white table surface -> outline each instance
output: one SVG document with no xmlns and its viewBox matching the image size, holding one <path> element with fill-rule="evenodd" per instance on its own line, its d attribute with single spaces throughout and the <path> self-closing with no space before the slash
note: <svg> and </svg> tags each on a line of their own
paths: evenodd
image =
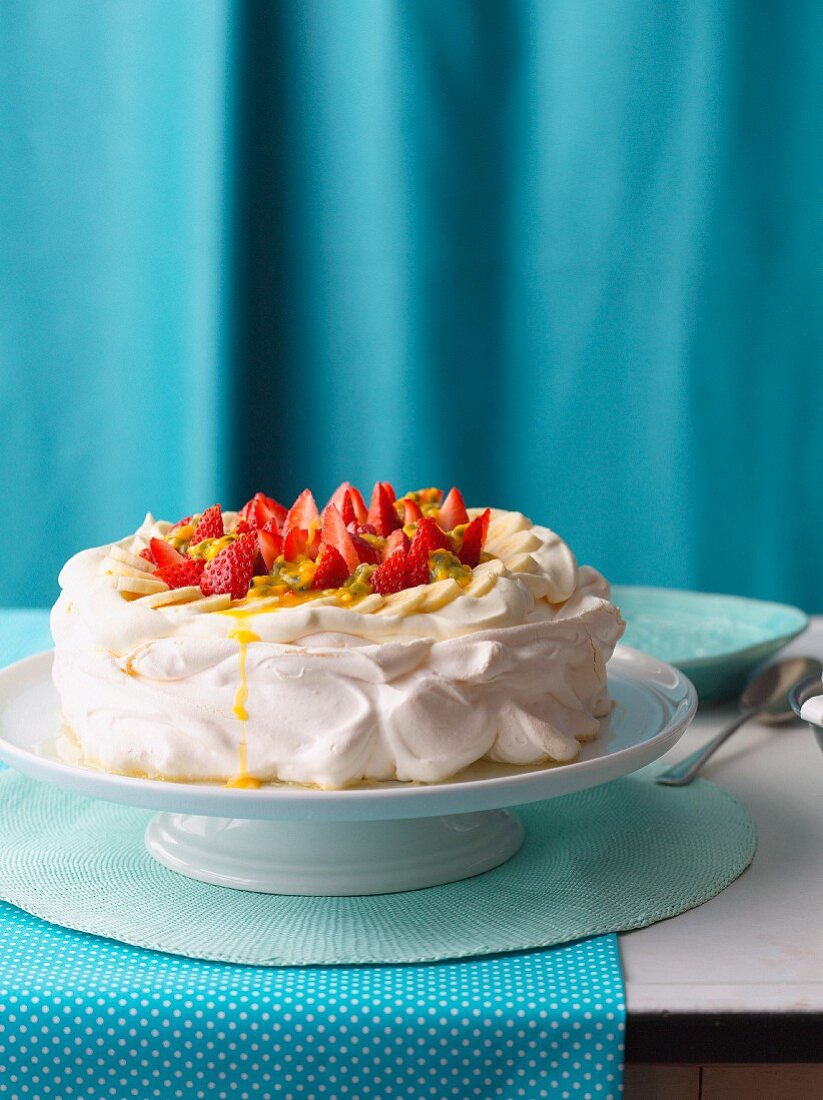
<svg viewBox="0 0 823 1100">
<path fill-rule="evenodd" d="M 703 776 L 734 794 L 752 814 L 758 828 L 758 848 L 751 867 L 719 896 L 700 907 L 650 927 L 620 936 L 629 1013 L 823 1012 L 823 755 L 808 727 L 797 720 L 786 726 L 770 727 L 751 722 L 738 731 L 704 768 Z M 690 753 L 713 734 L 736 709 L 733 705 L 700 709 L 692 727 L 665 759 L 674 761 Z M 809 630 L 784 652 L 823 658 L 823 618 L 817 618 Z"/>
</svg>

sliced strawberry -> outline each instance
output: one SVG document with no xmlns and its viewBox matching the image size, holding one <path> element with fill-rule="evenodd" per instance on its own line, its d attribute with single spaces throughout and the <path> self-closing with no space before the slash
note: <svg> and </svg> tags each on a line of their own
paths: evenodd
<svg viewBox="0 0 823 1100">
<path fill-rule="evenodd" d="M 249 532 L 234 540 L 207 564 L 200 579 L 200 588 L 204 595 L 229 594 L 233 600 L 246 597 L 253 574 L 258 547 L 257 533 Z"/>
<path fill-rule="evenodd" d="M 351 572 L 344 559 L 337 549 L 332 544 L 324 544 L 321 550 L 317 568 L 311 585 L 311 589 L 335 589 L 341 587 Z"/>
<path fill-rule="evenodd" d="M 282 527 L 287 515 L 287 509 L 281 504 L 273 498 L 264 496 L 261 501 L 263 508 L 270 514 L 269 517 L 275 519 L 278 525 Z"/>
<path fill-rule="evenodd" d="M 351 485 L 349 481 L 344 481 L 339 485 L 330 498 L 326 505 L 326 509 L 330 505 L 334 505 L 342 513 L 344 495 L 351 490 Z"/>
<path fill-rule="evenodd" d="M 310 491 L 306 488 L 299 496 L 288 512 L 283 525 L 284 538 L 294 527 L 309 531 L 313 521 L 319 520 L 319 514 L 316 503 Z"/>
<path fill-rule="evenodd" d="M 192 516 L 187 516 L 171 526 L 168 531 L 170 532 L 177 530 L 177 529 L 190 523 Z"/>
<path fill-rule="evenodd" d="M 371 583 L 375 592 L 385 595 L 400 591 L 408 586 L 408 575 L 406 557 L 402 552 L 396 552 L 384 560 L 382 564 L 377 567 L 371 575 Z"/>
<path fill-rule="evenodd" d="M 407 581 L 407 586 L 412 587 L 430 582 L 431 577 L 429 563 L 428 550 L 425 540 L 415 538 L 406 557 Z"/>
<path fill-rule="evenodd" d="M 353 522 L 359 525 L 364 525 L 368 517 L 368 509 L 362 496 L 357 488 L 353 486 L 348 491 L 347 497 L 350 502 L 353 513 L 353 519 L 347 522 Z"/>
<path fill-rule="evenodd" d="M 389 482 L 381 482 L 382 485 L 386 494 L 389 498 L 392 504 L 396 499 L 396 493 L 391 483 Z"/>
<path fill-rule="evenodd" d="M 315 528 L 311 533 L 304 528 L 292 527 L 284 537 L 282 552 L 287 561 L 294 562 L 305 557 L 316 559 L 320 545 L 320 532 Z"/>
<path fill-rule="evenodd" d="M 140 551 L 138 556 L 142 558 L 153 565 L 156 564 L 152 553 L 150 548 L 146 547 Z"/>
<path fill-rule="evenodd" d="M 402 505 L 404 510 L 403 521 L 404 526 L 419 522 L 423 517 L 423 513 L 418 504 L 409 498 L 405 498 L 398 503 Z"/>
<path fill-rule="evenodd" d="M 267 521 L 260 503 L 256 498 L 253 498 L 244 505 L 239 514 L 238 529 L 242 523 L 249 530 L 257 530 Z"/>
<path fill-rule="evenodd" d="M 460 524 L 468 523 L 468 517 L 462 495 L 457 488 L 452 488 L 442 504 L 438 514 L 438 522 L 443 531 L 450 531 Z"/>
<path fill-rule="evenodd" d="M 432 517 L 424 517 L 419 521 L 413 542 L 421 541 L 425 544 L 427 553 L 439 549 L 452 550 L 452 545 L 448 537 Z"/>
<path fill-rule="evenodd" d="M 402 529 L 398 529 L 389 536 L 383 550 L 383 560 L 399 552 L 403 552 L 404 558 L 409 549 L 410 545 L 408 537 Z"/>
<path fill-rule="evenodd" d="M 377 548 L 359 535 L 351 532 L 351 538 L 356 550 L 361 563 L 378 564 L 381 560 L 381 555 Z"/>
<path fill-rule="evenodd" d="M 347 565 L 349 573 L 353 573 L 360 563 L 358 552 L 341 514 L 334 505 L 330 504 L 325 510 L 321 535 L 321 553 L 324 546 L 333 546 L 341 556 Z M 343 500 L 351 500 L 347 491 Z"/>
<path fill-rule="evenodd" d="M 252 528 L 248 522 L 243 519 L 239 519 L 234 529 L 234 533 L 241 534 L 248 533 Z"/>
<path fill-rule="evenodd" d="M 221 538 L 225 532 L 221 507 L 218 503 L 204 510 L 190 541 L 190 547 L 195 545 L 207 538 Z"/>
<path fill-rule="evenodd" d="M 354 486 L 350 486 L 349 491 L 357 522 L 361 524 L 367 522 L 368 510 L 363 497 L 358 488 Z"/>
<path fill-rule="evenodd" d="M 393 500 L 387 491 L 386 483 L 377 482 L 374 488 L 368 512 L 368 523 L 374 526 L 376 533 L 381 536 L 387 537 L 400 526 L 400 521 L 393 506 Z"/>
<path fill-rule="evenodd" d="M 352 534 L 362 535 L 366 534 L 377 535 L 377 531 L 373 524 L 367 522 L 365 523 L 352 525 L 350 528 Z"/>
<path fill-rule="evenodd" d="M 343 498 L 342 507 L 339 512 L 343 518 L 344 525 L 352 524 L 356 523 L 356 517 L 350 492 L 346 491 Z"/>
<path fill-rule="evenodd" d="M 285 520 L 288 511 L 275 500 L 258 491 L 243 507 L 239 512 L 240 519 L 248 524 L 250 530 L 256 530 L 263 527 L 273 519 L 278 526 Z"/>
<path fill-rule="evenodd" d="M 490 518 L 490 510 L 486 509 L 484 513 L 472 520 L 464 532 L 463 541 L 459 556 L 461 562 L 473 568 L 479 564 L 482 548 L 487 535 Z"/>
<path fill-rule="evenodd" d="M 183 563 L 188 559 L 163 539 L 153 537 L 150 541 L 150 547 L 152 559 L 157 566 L 161 568 L 172 567 Z"/>
<path fill-rule="evenodd" d="M 155 572 L 155 576 L 166 583 L 170 589 L 175 589 L 188 586 L 199 585 L 206 564 L 204 560 L 198 559 L 183 558 L 180 564 L 169 565 L 158 568 Z"/>
<path fill-rule="evenodd" d="M 283 553 L 283 539 L 279 534 L 260 529 L 257 532 L 260 554 L 265 565 L 266 572 L 270 572 L 278 556 Z"/>
<path fill-rule="evenodd" d="M 359 490 L 348 482 L 343 482 L 335 491 L 327 504 L 333 504 L 343 515 L 344 507 L 344 498 L 347 492 L 350 497 L 356 523 L 365 523 L 367 516 L 368 510 Z M 352 521 L 347 519 L 347 523 Z"/>
</svg>

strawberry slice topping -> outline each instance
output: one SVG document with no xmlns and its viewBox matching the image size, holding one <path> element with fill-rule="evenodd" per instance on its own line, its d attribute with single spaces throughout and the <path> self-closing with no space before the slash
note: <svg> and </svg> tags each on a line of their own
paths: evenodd
<svg viewBox="0 0 823 1100">
<path fill-rule="evenodd" d="M 362 538 L 359 534 L 351 533 L 351 538 L 356 550 L 361 563 L 365 563 L 378 564 L 381 560 L 381 555 L 377 548 L 369 543 L 366 539 Z"/>
<path fill-rule="evenodd" d="M 452 550 L 452 545 L 448 537 L 432 517 L 424 517 L 419 521 L 414 538 L 415 543 L 419 538 L 425 544 L 427 553 L 439 549 Z"/>
<path fill-rule="evenodd" d="M 442 497 L 439 489 L 418 490 L 398 500 L 391 482 L 375 482 L 368 509 L 359 491 L 348 482 L 342 482 L 321 514 L 309 488 L 302 491 L 289 510 L 259 491 L 243 506 L 223 549 L 211 560 L 186 556 L 163 538 L 151 538 L 150 546 L 140 551 L 140 557 L 154 566 L 154 574 L 173 589 L 197 584 L 205 595 L 228 594 L 233 599 L 244 599 L 254 576 L 268 577 L 279 559 L 294 563 L 309 559 L 317 563 L 310 588 L 317 591 L 339 588 L 365 563 L 374 566 L 369 578 L 374 592 L 388 594 L 432 582 L 430 555 L 439 551 L 455 552 L 463 565 L 474 569 L 480 562 L 490 523 L 490 508 L 470 521 L 460 490 L 452 487 L 436 513 L 422 511 L 433 508 Z M 207 508 L 194 525 L 190 548 L 208 539 L 219 540 L 227 533 L 220 504 Z M 172 531 L 193 522 L 189 515 L 173 526 Z M 410 542 L 406 529 L 415 531 Z"/>
<path fill-rule="evenodd" d="M 357 522 L 361 524 L 367 523 L 368 509 L 361 493 L 355 486 L 350 486 L 348 491 L 351 499 Z"/>
<path fill-rule="evenodd" d="M 490 509 L 486 509 L 482 514 L 471 521 L 464 532 L 463 541 L 459 556 L 461 562 L 473 568 L 479 564 L 481 552 L 487 535 L 490 519 Z"/>
<path fill-rule="evenodd" d="M 183 558 L 180 564 L 161 566 L 155 572 L 155 576 L 166 583 L 170 589 L 199 585 L 205 566 L 205 561 L 198 559 Z"/>
<path fill-rule="evenodd" d="M 344 495 L 342 505 L 340 512 L 342 516 L 345 525 L 356 523 L 356 517 L 350 492 L 347 491 Z"/>
<path fill-rule="evenodd" d="M 327 505 L 334 505 L 345 517 L 347 510 L 345 503 L 345 495 L 349 495 L 352 509 L 354 514 L 353 518 L 346 518 L 346 523 L 355 522 L 362 525 L 366 520 L 368 511 L 360 491 L 348 482 L 343 482 L 335 491 Z"/>
<path fill-rule="evenodd" d="M 256 533 L 249 532 L 234 540 L 206 565 L 200 579 L 200 588 L 204 595 L 229 594 L 232 599 L 241 599 L 246 596 L 254 573 L 255 560 L 258 548 L 258 538 Z"/>
<path fill-rule="evenodd" d="M 247 523 L 249 530 L 259 530 L 274 520 L 276 531 L 286 518 L 287 510 L 274 499 L 265 495 L 261 492 L 257 492 L 243 507 L 239 512 L 240 521 Z"/>
<path fill-rule="evenodd" d="M 317 568 L 312 581 L 311 588 L 315 590 L 334 589 L 341 587 L 350 574 L 349 566 L 334 545 L 329 543 L 323 545 L 318 562 Z M 337 512 L 336 508 L 332 509 Z"/>
<path fill-rule="evenodd" d="M 178 521 L 169 528 L 169 533 L 178 529 L 183 526 L 188 525 L 191 521 L 192 517 L 193 516 L 189 515 Z"/>
<path fill-rule="evenodd" d="M 393 500 L 386 488 L 387 483 L 376 482 L 368 511 L 368 523 L 374 527 L 377 534 L 383 537 L 387 537 L 395 530 L 401 526 L 400 522 L 393 504 Z"/>
<path fill-rule="evenodd" d="M 163 539 L 159 538 L 152 538 L 150 541 L 150 552 L 152 556 L 151 560 L 160 568 L 173 567 L 182 564 L 188 559 Z"/>
<path fill-rule="evenodd" d="M 333 546 L 344 560 L 348 568 L 347 576 L 355 571 L 361 560 L 351 535 L 347 529 L 344 518 L 335 505 L 331 504 L 325 509 L 321 537 L 321 554 L 324 546 Z M 347 491 L 344 497 L 344 501 L 350 501 L 350 496 Z"/>
<path fill-rule="evenodd" d="M 321 539 L 320 531 L 315 526 L 311 531 L 297 527 L 291 528 L 285 536 L 283 542 L 283 548 L 282 552 L 287 561 L 294 562 L 302 558 L 316 559 L 319 551 Z"/>
<path fill-rule="evenodd" d="M 344 495 L 352 488 L 350 482 L 344 481 L 336 489 L 326 504 L 326 508 L 333 504 L 342 514 L 343 502 Z"/>
<path fill-rule="evenodd" d="M 429 564 L 428 550 L 424 540 L 415 538 L 406 557 L 407 579 L 407 586 L 411 587 L 429 583 L 431 578 Z"/>
<path fill-rule="evenodd" d="M 204 510 L 190 541 L 190 547 L 195 545 L 207 538 L 221 538 L 225 532 L 221 507 L 218 503 Z"/>
<path fill-rule="evenodd" d="M 283 539 L 278 533 L 263 529 L 258 529 L 257 534 L 258 544 L 261 557 L 265 566 L 266 572 L 270 572 L 278 556 L 283 553 Z"/>
<path fill-rule="evenodd" d="M 398 529 L 391 534 L 387 540 L 383 552 L 383 561 L 398 552 L 403 552 L 404 558 L 409 549 L 410 543 L 408 537 L 402 529 Z"/>
<path fill-rule="evenodd" d="M 374 571 L 371 576 L 371 583 L 375 592 L 385 595 L 401 591 L 408 586 L 408 575 L 406 557 L 404 552 L 395 552 L 384 560 Z"/>
<path fill-rule="evenodd" d="M 299 528 L 307 531 L 311 529 L 313 521 L 319 521 L 319 512 L 313 496 L 309 489 L 305 489 L 298 497 L 287 514 L 283 526 L 283 533 L 286 538 L 292 529 Z"/>
<path fill-rule="evenodd" d="M 440 549 L 452 550 L 450 540 L 431 517 L 424 517 L 419 522 L 413 539 L 407 555 L 408 578 L 410 586 L 429 583 L 431 578 L 429 564 L 429 552 Z"/>
<path fill-rule="evenodd" d="M 423 513 L 418 504 L 409 498 L 405 498 L 400 502 L 403 506 L 404 510 L 403 522 L 404 526 L 416 523 L 423 519 Z"/>
<path fill-rule="evenodd" d="M 438 515 L 438 522 L 443 531 L 450 531 L 460 524 L 468 523 L 469 519 L 462 495 L 457 488 L 452 488 L 441 505 Z"/>
</svg>

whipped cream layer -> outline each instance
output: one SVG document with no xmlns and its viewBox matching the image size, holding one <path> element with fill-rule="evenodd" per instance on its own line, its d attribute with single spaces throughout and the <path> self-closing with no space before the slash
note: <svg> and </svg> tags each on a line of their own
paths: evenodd
<svg viewBox="0 0 823 1100">
<path fill-rule="evenodd" d="M 516 513 L 494 511 L 485 548 L 495 557 L 477 568 L 467 589 L 444 581 L 346 607 L 325 596 L 295 607 L 275 608 L 248 600 L 226 606 L 207 601 L 154 607 L 139 599 L 125 600 L 108 569 L 112 546 L 85 551 L 70 560 L 59 577 L 63 590 L 50 620 L 56 645 L 54 676 L 66 720 L 86 760 L 107 770 L 164 779 L 227 781 L 247 778 L 338 788 L 365 780 L 442 781 L 482 758 L 517 764 L 572 761 L 582 741 L 593 738 L 609 709 L 605 665 L 624 627 L 603 578 L 589 567 L 580 568 L 560 537 Z M 165 527 L 149 517 L 137 534 L 114 545 L 131 550 Z"/>
</svg>

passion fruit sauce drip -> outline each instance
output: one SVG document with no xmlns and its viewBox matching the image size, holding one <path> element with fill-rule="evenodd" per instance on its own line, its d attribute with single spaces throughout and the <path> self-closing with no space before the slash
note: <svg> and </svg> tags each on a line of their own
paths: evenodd
<svg viewBox="0 0 823 1100">
<path fill-rule="evenodd" d="M 241 724 L 241 735 L 238 747 L 238 775 L 227 782 L 226 786 L 236 788 L 255 789 L 261 786 L 260 781 L 248 774 L 248 753 L 247 730 L 248 713 L 246 707 L 248 696 L 248 686 L 246 670 L 246 657 L 249 643 L 261 640 L 259 636 L 253 632 L 241 627 L 228 634 L 230 638 L 237 641 L 239 646 L 239 682 L 234 701 L 233 714 Z"/>
</svg>

